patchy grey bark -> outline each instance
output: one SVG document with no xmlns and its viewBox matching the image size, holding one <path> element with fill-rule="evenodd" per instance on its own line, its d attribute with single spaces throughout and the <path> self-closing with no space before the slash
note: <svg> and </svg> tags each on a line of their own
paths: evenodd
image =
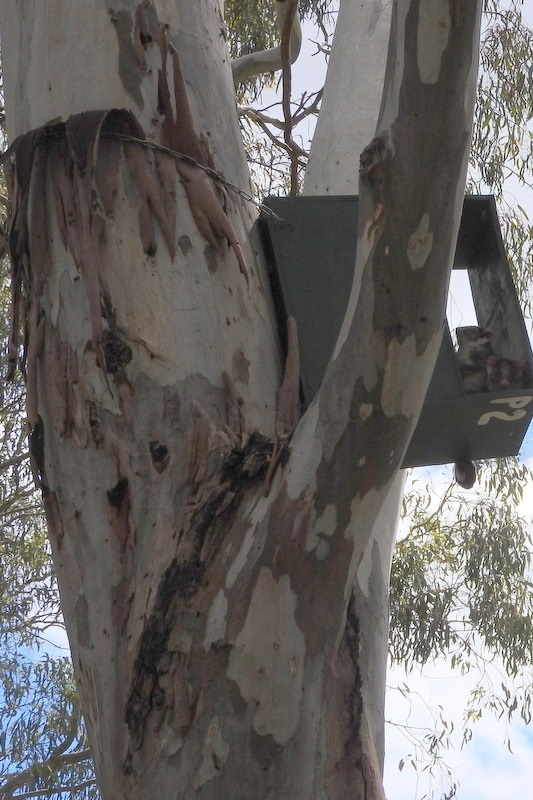
<svg viewBox="0 0 533 800">
<path fill-rule="evenodd" d="M 358 192 L 360 154 L 375 134 L 383 91 L 393 4 L 356 3 L 341 2 L 320 114 L 313 140 L 304 183 L 304 194 L 319 195 L 340 195 Z M 360 666 L 363 677 L 361 690 L 369 730 L 381 769 L 383 769 L 385 749 L 385 704 L 388 638 L 389 575 L 403 492 L 405 473 L 401 470 L 387 490 L 387 499 L 372 525 L 368 543 L 355 573 L 353 595 L 354 610 L 359 622 L 360 644 Z M 361 286 L 361 274 L 356 272 L 355 287 Z M 342 98 L 342 117 L 338 115 L 339 99 Z M 365 266 L 360 260 L 356 270 L 362 270 Z"/>
<path fill-rule="evenodd" d="M 295 429 L 294 377 L 298 362 L 293 347 L 281 385 L 276 341 L 258 242 L 249 233 L 253 217 L 238 195 L 226 193 L 204 168 L 214 168 L 242 186 L 245 179 L 217 1 L 124 3 L 88 8 L 85 0 L 64 0 L 49 10 L 38 0 L 24 0 L 0 11 L 1 24 L 23 48 L 5 51 L 6 85 L 20 72 L 36 94 L 47 84 L 51 102 L 11 111 L 12 158 L 11 173 L 14 345 L 22 328 L 26 350 L 32 458 L 45 501 L 64 611 L 103 797 L 310 798 L 382 798 L 381 765 L 361 688 L 369 665 L 361 655 L 360 624 L 352 597 L 354 579 L 394 480 L 418 414 L 440 342 L 447 284 L 461 210 L 476 78 L 480 3 L 398 3 L 394 16 L 384 100 L 376 137 L 362 155 L 357 276 L 340 338 L 320 392 Z M 112 46 L 118 66 L 105 84 L 95 86 L 77 65 L 65 76 L 73 23 L 82 37 Z M 146 147 L 145 139 L 178 149 L 188 160 Z M 72 109 L 67 80 L 87 89 Z M 58 28 L 47 51 L 44 46 L 52 16 Z M 37 75 L 34 56 L 47 53 Z M 116 140 L 117 132 L 141 141 Z M 35 36 L 26 35 L 30 17 Z"/>
</svg>

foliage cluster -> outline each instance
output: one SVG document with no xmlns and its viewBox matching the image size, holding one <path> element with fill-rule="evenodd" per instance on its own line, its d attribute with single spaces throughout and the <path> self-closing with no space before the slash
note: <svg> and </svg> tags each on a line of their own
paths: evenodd
<svg viewBox="0 0 533 800">
<path fill-rule="evenodd" d="M 484 674 L 487 661 L 500 664 L 510 680 L 521 674 L 533 661 L 533 599 L 531 579 L 532 543 L 527 523 L 516 511 L 530 478 L 529 470 L 515 459 L 506 459 L 497 466 L 488 462 L 481 466 L 481 487 L 471 499 L 453 485 L 447 487 L 439 500 L 427 491 L 416 488 L 403 498 L 403 521 L 407 530 L 397 544 L 393 560 L 391 579 L 391 622 L 390 651 L 393 662 L 404 665 L 408 670 L 439 657 L 447 658 L 452 668 L 465 672 L 477 668 Z M 505 697 L 503 704 L 511 715 L 516 709 L 515 697 Z M 529 723 L 529 701 L 525 702 L 520 710 L 525 721 Z M 505 471 L 513 476 L 512 485 L 505 485 L 507 478 Z"/>
</svg>

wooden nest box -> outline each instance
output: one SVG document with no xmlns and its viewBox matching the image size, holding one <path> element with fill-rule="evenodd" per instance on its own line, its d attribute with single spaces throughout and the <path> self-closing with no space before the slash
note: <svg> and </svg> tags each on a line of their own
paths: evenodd
<svg viewBox="0 0 533 800">
<path fill-rule="evenodd" d="M 468 271 L 477 320 L 464 322 L 491 330 L 493 351 L 503 358 L 526 360 L 524 388 L 466 394 L 447 322 L 440 351 L 418 424 L 413 435 L 402 466 L 409 467 L 517 455 L 533 414 L 533 361 L 532 352 L 504 250 L 494 198 L 490 196 L 466 196 L 464 204 L 453 269 Z M 358 196 L 316 197 L 268 198 L 264 203 L 276 216 L 263 212 L 261 219 L 273 290 L 281 331 L 284 337 L 286 316 L 293 315 L 297 321 L 300 348 L 302 393 L 306 406 L 318 390 L 344 317 L 352 283 L 356 249 Z"/>
</svg>

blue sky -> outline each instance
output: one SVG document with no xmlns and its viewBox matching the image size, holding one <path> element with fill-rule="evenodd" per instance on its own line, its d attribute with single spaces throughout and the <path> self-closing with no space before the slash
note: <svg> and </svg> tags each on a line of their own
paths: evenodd
<svg viewBox="0 0 533 800">
<path fill-rule="evenodd" d="M 450 780 L 459 784 L 458 797 L 462 800 L 493 800 L 524 796 L 525 787 L 533 786 L 533 733 L 526 725 L 515 722 L 510 726 L 488 714 L 475 724 L 473 737 L 470 743 L 461 749 L 461 723 L 468 690 L 475 684 L 473 678 L 453 675 L 443 666 L 436 664 L 425 671 L 424 676 L 414 671 L 408 676 L 401 670 L 394 670 L 389 675 L 389 683 L 407 681 L 414 691 L 419 691 L 433 710 L 441 706 L 446 719 L 455 721 L 457 727 L 449 736 L 455 747 L 442 750 L 443 769 L 434 769 L 433 774 L 423 770 L 424 764 L 419 764 L 417 772 L 411 765 L 407 756 L 416 752 L 400 729 L 388 724 L 386 731 L 386 756 L 385 787 L 388 800 L 421 800 L 425 797 L 439 799 L 448 788 Z M 432 724 L 432 716 L 428 708 L 416 697 L 405 700 L 396 692 L 389 692 L 387 718 L 406 722 L 411 726 L 423 728 Z M 406 764 L 400 773 L 398 765 L 402 758 L 406 759 Z M 447 768 L 451 773 L 451 779 L 446 773 Z"/>
</svg>

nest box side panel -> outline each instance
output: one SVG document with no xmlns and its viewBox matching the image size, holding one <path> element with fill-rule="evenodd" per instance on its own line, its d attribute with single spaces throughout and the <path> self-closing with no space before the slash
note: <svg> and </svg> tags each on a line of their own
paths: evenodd
<svg viewBox="0 0 533 800">
<path fill-rule="evenodd" d="M 354 196 L 328 197 L 268 198 L 265 203 L 277 216 L 264 215 L 263 223 L 268 229 L 271 250 L 275 260 L 276 273 L 273 277 L 275 295 L 277 281 L 283 301 L 285 314 L 294 316 L 297 322 L 299 338 L 302 386 L 305 402 L 309 403 L 317 392 L 336 342 L 346 309 L 353 279 L 357 236 L 357 220 L 358 198 Z"/>
<path fill-rule="evenodd" d="M 532 385 L 533 371 L 533 356 L 522 313 L 508 263 L 500 230 L 494 198 L 491 196 L 479 198 L 480 214 L 476 221 L 477 225 L 476 236 L 477 248 L 474 252 L 473 268 L 468 269 L 474 304 L 480 325 L 492 331 L 492 345 L 495 353 L 504 358 L 526 360 L 528 367 L 527 371 L 528 385 Z"/>
<path fill-rule="evenodd" d="M 517 454 L 533 413 L 533 359 L 522 316 L 506 260 L 493 197 L 465 197 L 453 269 L 468 269 L 478 324 L 492 330 L 495 353 L 504 357 L 525 359 L 529 366 L 527 387 L 500 392 L 465 393 L 448 325 L 444 329 L 442 344 L 421 415 L 404 459 L 403 467 L 448 463 L 460 459 L 495 458 Z M 357 217 L 358 197 L 327 197 L 269 198 L 264 202 L 276 216 L 263 213 L 261 221 L 271 272 L 274 295 L 280 322 L 280 334 L 283 340 L 286 316 L 293 315 L 297 321 L 300 347 L 302 392 L 307 405 L 318 390 L 342 324 L 352 284 L 357 240 Z"/>
</svg>

